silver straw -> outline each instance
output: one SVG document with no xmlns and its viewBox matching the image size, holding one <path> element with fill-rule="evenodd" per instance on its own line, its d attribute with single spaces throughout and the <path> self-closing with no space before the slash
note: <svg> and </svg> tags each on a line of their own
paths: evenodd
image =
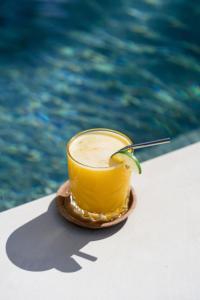
<svg viewBox="0 0 200 300">
<path fill-rule="evenodd" d="M 135 149 L 133 150 L 137 149 L 149 147 L 157 145 L 165 144 L 170 142 L 170 138 L 168 137 L 169 138 L 165 138 L 152 141 L 141 143 L 135 144 L 131 144 L 126 146 L 122 148 L 116 152 L 113 154 L 115 154 L 122 151 L 129 149 Z"/>
</svg>

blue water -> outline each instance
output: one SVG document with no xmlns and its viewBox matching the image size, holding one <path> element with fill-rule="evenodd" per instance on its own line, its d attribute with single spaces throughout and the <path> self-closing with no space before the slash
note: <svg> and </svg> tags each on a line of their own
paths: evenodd
<svg viewBox="0 0 200 300">
<path fill-rule="evenodd" d="M 175 145 L 178 147 L 191 142 L 191 138 L 180 138 L 190 136 L 190 132 L 195 132 L 195 140 L 199 140 L 200 118 L 200 37 L 199 33 L 200 23 L 200 2 L 183 0 L 100 0 L 48 0 L 8 0 L 0 2 L 0 152 L 0 211 L 56 191 L 57 187 L 67 178 L 65 155 L 65 142 L 78 131 L 95 127 L 105 127 L 119 130 L 127 134 L 137 142 L 170 136 L 175 140 L 183 141 Z M 159 154 L 158 148 L 149 150 L 138 151 L 138 156 L 143 160 Z M 166 148 L 169 152 L 174 146 Z"/>
</svg>

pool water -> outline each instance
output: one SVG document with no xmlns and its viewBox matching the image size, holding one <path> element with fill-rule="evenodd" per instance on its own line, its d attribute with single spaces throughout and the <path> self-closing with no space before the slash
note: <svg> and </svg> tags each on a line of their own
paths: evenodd
<svg viewBox="0 0 200 300">
<path fill-rule="evenodd" d="M 139 0 L 56 0 L 52 1 L 38 0 L 8 0 L 0 2 L 0 169 L 0 210 L 4 210 L 56 191 L 57 187 L 67 178 L 67 171 L 65 147 L 67 140 L 79 131 L 96 127 L 104 127 L 118 130 L 127 134 L 137 142 L 170 136 L 174 141 L 169 147 L 162 146 L 138 151 L 138 157 L 144 160 L 198 140 L 200 136 L 200 37 L 199 33 L 200 23 L 200 2 L 193 0 Z"/>
</svg>

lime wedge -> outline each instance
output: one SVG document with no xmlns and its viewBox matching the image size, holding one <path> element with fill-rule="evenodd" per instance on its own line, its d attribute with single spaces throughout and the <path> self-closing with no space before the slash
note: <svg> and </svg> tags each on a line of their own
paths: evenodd
<svg viewBox="0 0 200 300">
<path fill-rule="evenodd" d="M 132 152 L 129 151 L 131 150 L 125 150 L 123 151 L 117 152 L 117 153 L 112 155 L 111 158 L 111 163 L 123 163 L 127 169 L 136 170 L 140 175 L 142 172 L 141 166 L 139 161 Z"/>
</svg>

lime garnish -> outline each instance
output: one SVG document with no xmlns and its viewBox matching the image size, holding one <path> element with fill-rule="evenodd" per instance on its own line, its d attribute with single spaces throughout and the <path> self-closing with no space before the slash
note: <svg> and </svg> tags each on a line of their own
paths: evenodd
<svg viewBox="0 0 200 300">
<path fill-rule="evenodd" d="M 111 161 L 115 163 L 123 163 L 127 169 L 136 170 L 140 175 L 142 172 L 141 166 L 139 161 L 133 153 L 132 150 L 130 153 L 130 150 L 123 150 L 116 153 L 111 156 Z"/>
</svg>

